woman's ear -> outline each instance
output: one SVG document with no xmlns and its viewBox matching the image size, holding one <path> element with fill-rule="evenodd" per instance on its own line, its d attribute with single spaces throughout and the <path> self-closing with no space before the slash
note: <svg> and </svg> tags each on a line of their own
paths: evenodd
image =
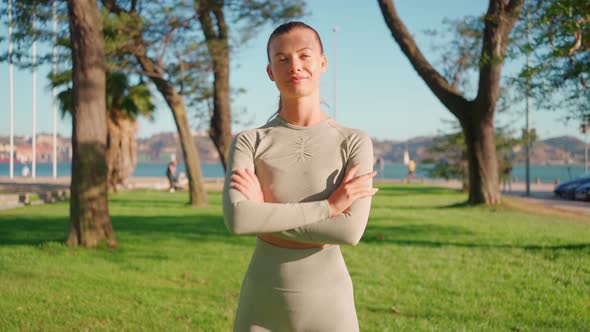
<svg viewBox="0 0 590 332">
<path fill-rule="evenodd" d="M 327 57 L 324 55 L 322 55 L 321 60 L 321 73 L 325 73 L 327 69 Z"/>
<path fill-rule="evenodd" d="M 267 73 L 270 79 L 270 80 L 274 82 L 275 81 L 274 78 L 270 64 L 268 64 L 266 68 Z"/>
</svg>

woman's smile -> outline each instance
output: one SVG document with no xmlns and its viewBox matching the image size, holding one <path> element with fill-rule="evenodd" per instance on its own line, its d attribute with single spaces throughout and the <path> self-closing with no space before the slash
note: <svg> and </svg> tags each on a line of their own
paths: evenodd
<svg viewBox="0 0 590 332">
<path fill-rule="evenodd" d="M 296 84 L 301 83 L 309 77 L 303 76 L 291 76 L 289 80 L 289 82 Z"/>
</svg>

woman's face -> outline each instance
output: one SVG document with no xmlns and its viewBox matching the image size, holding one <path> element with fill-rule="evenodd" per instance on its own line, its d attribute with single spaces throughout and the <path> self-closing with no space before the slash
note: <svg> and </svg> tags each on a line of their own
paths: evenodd
<svg viewBox="0 0 590 332">
<path fill-rule="evenodd" d="M 282 96 L 288 98 L 294 98 L 307 96 L 315 94 L 319 94 L 321 74 L 326 71 L 327 60 L 322 53 L 320 45 L 316 38 L 315 34 L 312 30 L 304 28 L 296 28 L 287 33 L 274 37 L 269 46 L 270 63 L 267 67 L 267 72 L 271 80 L 274 81 Z"/>
</svg>

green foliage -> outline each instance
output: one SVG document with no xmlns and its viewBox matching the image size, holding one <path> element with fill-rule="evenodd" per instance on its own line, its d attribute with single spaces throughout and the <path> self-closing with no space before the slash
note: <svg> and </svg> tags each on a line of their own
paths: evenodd
<svg viewBox="0 0 590 332">
<path fill-rule="evenodd" d="M 33 41 L 37 41 L 39 52 L 43 49 L 39 44 L 52 44 L 53 40 L 53 0 L 20 0 L 18 1 L 12 0 L 12 23 L 13 33 L 12 37 L 13 43 L 12 63 L 21 68 L 28 68 L 32 67 L 32 57 L 31 50 Z M 58 26 L 58 36 L 57 45 L 69 44 L 69 34 L 67 22 L 68 19 L 65 1 L 57 1 L 58 4 L 57 9 L 58 19 L 60 23 Z M 51 62 L 52 58 L 51 52 L 44 54 L 40 52 L 37 56 L 36 63 L 38 65 Z M 0 52 L 0 62 L 6 62 L 10 61 L 7 47 Z M 0 12 L 4 14 L 8 12 L 7 1 L 2 1 L 0 4 Z M 4 21 L 7 31 L 8 20 Z M 3 15 L 3 20 L 7 17 Z M 35 23 L 33 27 L 33 20 Z"/>
<path fill-rule="evenodd" d="M 153 59 L 157 66 L 156 70 L 177 89 L 197 118 L 202 119 L 201 127 L 209 122 L 213 92 L 213 79 L 211 69 L 211 62 L 196 11 L 196 1 L 175 0 L 171 2 L 145 1 L 113 1 L 123 10 L 114 15 L 103 6 L 102 15 L 103 31 L 105 46 L 106 66 L 111 71 L 122 72 L 132 75 L 146 76 L 145 70 L 138 64 L 135 54 L 138 48 L 145 48 L 149 57 Z M 305 2 L 301 0 L 228 0 L 223 2 L 223 10 L 228 23 L 228 42 L 232 54 L 259 32 L 267 24 L 274 24 L 305 15 Z M 30 50 L 34 35 L 39 42 L 51 43 L 53 35 L 52 28 L 52 0 L 37 1 L 26 0 L 14 2 L 14 31 L 15 49 L 12 56 L 15 63 L 21 67 L 31 67 Z M 64 1 L 58 1 L 59 24 L 58 28 L 59 62 L 69 68 L 70 58 L 67 9 Z M 37 64 L 50 62 L 53 56 L 49 53 L 38 55 Z M 67 91 L 59 98 L 63 109 L 67 109 Z M 37 19 L 36 31 L 31 30 L 33 17 Z M 4 53 L 0 55 L 0 61 L 8 61 L 8 54 Z M 231 91 L 235 95 L 242 92 L 243 88 L 237 88 Z M 54 78 L 54 84 L 63 81 L 59 78 Z M 0 3 L 0 9 L 6 9 L 5 3 Z M 131 3 L 135 4 L 134 11 L 131 10 Z M 233 120 L 240 121 L 237 115 Z"/>
<path fill-rule="evenodd" d="M 431 38 L 431 49 L 438 57 L 435 64 L 440 74 L 459 92 L 468 99 L 474 99 L 477 95 L 479 72 L 481 65 L 492 62 L 500 63 L 515 57 L 512 53 L 510 43 L 504 59 L 492 59 L 481 52 L 485 25 L 485 15 L 474 16 L 470 15 L 458 19 L 444 19 L 442 30 L 428 30 L 424 32 Z M 501 81 L 500 92 L 496 105 L 496 111 L 500 113 L 517 110 L 519 102 L 523 97 L 513 91 L 517 81 L 510 78 Z"/>
<path fill-rule="evenodd" d="M 430 178 L 458 179 L 462 180 L 464 189 L 468 188 L 468 163 L 467 148 L 464 139 L 464 135 L 458 124 L 454 124 L 452 133 L 440 135 L 434 139 L 434 144 L 426 150 L 435 157 L 422 160 L 422 164 L 429 164 L 433 166 L 424 169 Z M 504 168 L 511 167 L 515 156 L 515 150 L 520 150 L 520 147 L 526 144 L 527 140 L 527 136 L 524 130 L 521 137 L 515 138 L 514 133 L 505 127 L 496 128 L 495 141 L 498 158 L 498 166 L 499 176 L 502 177 Z M 531 145 L 537 138 L 536 133 L 534 129 L 528 134 L 528 139 Z"/>
<path fill-rule="evenodd" d="M 111 58 L 112 65 L 120 64 L 123 61 L 130 61 L 133 59 L 129 56 L 124 56 L 128 53 L 131 53 L 134 46 L 134 41 L 141 36 L 144 26 L 142 17 L 137 15 L 132 15 L 123 11 L 118 15 L 114 15 L 104 8 L 101 12 L 103 28 L 103 34 L 105 42 L 105 54 L 107 58 Z"/>
<path fill-rule="evenodd" d="M 458 206 L 467 196 L 451 190 L 425 186 L 382 185 L 374 199 L 368 227 L 360 244 L 354 247 L 341 246 L 354 286 L 355 298 L 361 331 L 581 331 L 590 326 L 588 295 L 590 291 L 590 228 L 588 224 L 557 216 L 526 213 L 501 206 L 495 208 Z M 255 236 L 233 236 L 223 226 L 220 192 L 210 193 L 211 207 L 195 210 L 186 205 L 183 193 L 133 191 L 110 196 L 109 208 L 120 245 L 118 249 L 100 248 L 95 249 L 69 248 L 61 244 L 68 221 L 68 204 L 61 203 L 0 211 L 0 312 L 0 325 L 4 330 L 179 331 L 231 331 L 241 283 L 255 244 Z"/>
<path fill-rule="evenodd" d="M 147 86 L 141 82 L 135 85 L 130 85 L 126 74 L 115 72 L 107 74 L 106 90 L 107 100 L 107 110 L 111 111 L 115 110 L 121 112 L 126 117 L 134 119 L 139 115 L 151 117 L 155 108 L 152 102 L 151 94 Z"/>
<path fill-rule="evenodd" d="M 515 38 L 518 42 L 514 44 L 514 53 L 522 58 L 528 53 L 531 57 L 531 66 L 523 66 L 519 74 L 515 79 L 523 88 L 528 85 L 531 89 L 530 93 L 535 98 L 535 107 L 553 110 L 557 109 L 564 114 L 566 120 L 574 119 L 579 122 L 590 115 L 590 2 L 582 0 L 564 0 L 556 1 L 536 0 L 528 3 L 523 11 L 519 26 L 515 30 Z M 527 31 L 531 36 L 527 40 Z"/>
<path fill-rule="evenodd" d="M 135 85 L 131 85 L 126 74 L 118 72 L 107 72 L 106 91 L 106 100 L 107 112 L 118 112 L 128 118 L 134 119 L 138 116 L 144 116 L 151 119 L 155 108 L 150 90 L 145 83 L 141 82 Z M 47 75 L 54 87 L 62 88 L 57 96 L 60 106 L 62 117 L 72 112 L 72 105 L 73 91 L 71 85 L 71 71 L 64 71 L 54 76 L 51 74 Z"/>
<path fill-rule="evenodd" d="M 234 26 L 234 32 L 240 34 L 238 38 L 233 40 L 239 45 L 247 42 L 257 35 L 261 27 L 269 23 L 275 25 L 290 20 L 303 17 L 305 14 L 305 0 L 276 0 L 272 1 L 266 0 L 229 0 L 224 3 L 225 8 Z"/>
<path fill-rule="evenodd" d="M 498 103 L 498 110 L 518 110 L 523 107 L 521 101 L 528 95 L 534 99 L 535 109 L 558 110 L 566 120 L 574 119 L 579 122 L 590 115 L 590 2 L 583 0 L 565 0 L 561 1 L 535 0 L 526 2 L 514 29 L 511 33 L 505 59 L 492 59 L 480 58 L 481 43 L 484 25 L 484 16 L 467 16 L 454 20 L 444 20 L 445 27 L 443 31 L 430 31 L 435 43 L 433 47 L 439 55 L 439 65 L 441 74 L 453 85 L 466 96 L 475 97 L 478 68 L 483 61 L 509 61 L 519 68 L 515 75 L 509 72 L 503 73 L 502 89 Z M 527 66 L 524 60 L 527 53 L 531 55 L 531 65 Z M 531 35 L 530 42 L 527 34 Z"/>
<path fill-rule="evenodd" d="M 480 64 L 484 25 L 483 16 L 466 16 L 462 18 L 453 20 L 445 18 L 443 21 L 443 29 L 439 31 L 435 30 L 426 31 L 432 41 L 431 49 L 439 56 L 436 64 L 439 69 L 440 73 L 446 80 L 466 97 L 475 97 L 477 91 L 477 85 L 474 81 L 479 71 Z"/>
</svg>

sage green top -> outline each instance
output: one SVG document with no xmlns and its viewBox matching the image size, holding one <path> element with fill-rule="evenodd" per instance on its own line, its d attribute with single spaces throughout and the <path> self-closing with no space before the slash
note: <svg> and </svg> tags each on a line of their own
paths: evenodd
<svg viewBox="0 0 590 332">
<path fill-rule="evenodd" d="M 225 226 L 233 233 L 240 234 L 270 233 L 281 238 L 307 243 L 358 244 L 363 234 L 368 220 L 371 201 L 371 196 L 356 200 L 347 211 L 335 217 L 330 217 L 330 210 L 327 198 L 340 184 L 347 170 L 357 162 L 361 164 L 357 176 L 369 173 L 373 170 L 373 147 L 369 136 L 361 130 L 346 128 L 336 123 L 331 117 L 310 126 L 298 126 L 287 122 L 279 116 L 260 128 L 244 131 L 235 136 L 231 145 L 223 194 L 223 205 Z M 236 188 L 230 188 L 230 177 L 234 170 L 247 168 L 255 170 L 265 197 L 264 203 L 247 200 Z M 372 180 L 367 180 L 366 187 L 372 187 Z"/>
</svg>

